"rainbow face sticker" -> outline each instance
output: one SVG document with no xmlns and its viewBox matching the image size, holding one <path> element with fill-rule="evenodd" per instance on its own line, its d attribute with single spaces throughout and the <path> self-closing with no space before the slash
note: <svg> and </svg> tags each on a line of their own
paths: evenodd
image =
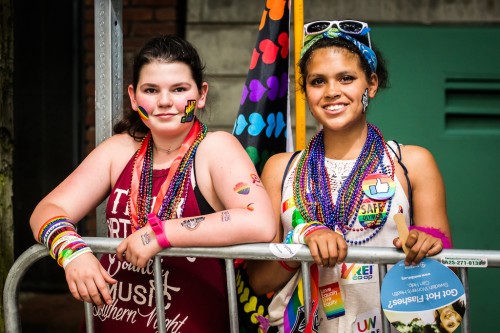
<svg viewBox="0 0 500 333">
<path fill-rule="evenodd" d="M 147 121 L 149 118 L 149 116 L 147 112 L 142 106 L 138 106 L 138 108 L 137 112 L 138 112 L 140 117 L 143 121 Z"/>
<path fill-rule="evenodd" d="M 376 200 L 386 200 L 392 197 L 395 193 L 396 187 L 394 180 L 388 176 L 384 174 L 370 174 L 363 180 L 362 187 L 365 195 L 370 198 Z"/>
<path fill-rule="evenodd" d="M 188 101 L 185 108 L 185 117 L 184 115 L 181 119 L 181 123 L 184 123 L 193 121 L 194 117 L 194 112 L 196 108 L 196 100 L 188 100 Z"/>
<path fill-rule="evenodd" d="M 144 109 L 141 105 L 137 106 L 137 112 L 139 112 L 139 118 L 140 116 L 142 120 L 145 121 L 149 120 L 149 115 L 145 108 Z"/>
<path fill-rule="evenodd" d="M 235 191 L 239 194 L 246 195 L 250 192 L 250 186 L 246 183 L 242 182 L 235 184 L 234 191 Z"/>
</svg>

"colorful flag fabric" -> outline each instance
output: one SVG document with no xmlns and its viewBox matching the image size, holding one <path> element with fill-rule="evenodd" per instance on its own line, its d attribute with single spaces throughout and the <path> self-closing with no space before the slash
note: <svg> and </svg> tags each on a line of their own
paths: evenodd
<svg viewBox="0 0 500 333">
<path fill-rule="evenodd" d="M 317 265 L 315 264 L 310 266 L 311 312 L 306 322 L 305 303 L 303 289 L 304 287 L 302 278 L 301 276 L 286 307 L 284 313 L 284 333 L 307 333 L 318 332 L 318 305 L 319 299 L 318 295 L 319 279 L 319 273 Z"/>
<path fill-rule="evenodd" d="M 255 165 L 259 176 L 267 159 L 273 154 L 292 150 L 291 145 L 291 128 L 289 120 L 289 78 L 288 74 L 289 58 L 290 4 L 288 0 L 266 0 L 264 9 L 245 84 L 243 88 L 238 114 L 233 129 L 233 135 L 240 141 Z M 268 308 L 272 295 L 257 296 L 249 285 L 246 271 L 242 266 L 236 267 L 237 280 L 239 333 L 266 333 L 277 332 L 277 327 L 269 327 Z"/>
<path fill-rule="evenodd" d="M 276 153 L 287 151 L 287 137 L 291 137 L 289 120 L 289 96 L 288 92 L 289 82 L 288 70 L 289 66 L 289 56 L 290 6 L 288 0 L 267 0 L 260 24 L 256 43 L 252 55 L 248 73 L 242 93 L 238 114 L 233 129 L 233 134 L 240 142 L 246 150 L 260 174 L 265 163 L 269 157 Z"/>
</svg>

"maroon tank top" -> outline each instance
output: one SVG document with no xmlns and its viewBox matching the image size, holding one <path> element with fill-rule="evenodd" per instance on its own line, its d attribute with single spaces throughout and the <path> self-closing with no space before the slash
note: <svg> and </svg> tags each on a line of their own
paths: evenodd
<svg viewBox="0 0 500 333">
<path fill-rule="evenodd" d="M 212 258 L 176 257 L 162 257 L 162 271 L 164 290 L 165 318 L 167 322 L 159 324 L 165 325 L 167 332 L 188 333 L 212 333 L 229 332 L 229 318 L 225 271 L 223 260 Z M 101 308 L 93 307 L 95 332 L 116 332 L 129 333 L 158 332 L 154 291 L 153 262 L 152 258 L 144 269 L 139 269 L 117 259 L 115 254 L 102 255 L 101 263 L 111 276 L 119 282 L 110 286 L 110 292 L 114 302 Z M 132 233 L 127 204 L 132 169 L 134 158 L 132 157 L 118 179 L 109 197 L 106 210 L 106 220 L 108 228 L 108 238 L 124 238 Z M 201 214 L 195 194 L 191 186 L 188 191 L 183 217 L 197 216 Z M 153 195 L 157 194 L 168 173 L 168 170 L 153 170 Z"/>
</svg>

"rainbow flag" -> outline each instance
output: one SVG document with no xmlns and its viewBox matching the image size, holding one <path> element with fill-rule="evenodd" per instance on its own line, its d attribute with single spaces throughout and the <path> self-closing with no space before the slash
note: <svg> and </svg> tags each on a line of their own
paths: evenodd
<svg viewBox="0 0 500 333">
<path fill-rule="evenodd" d="M 233 129 L 233 134 L 247 151 L 260 176 L 264 165 L 269 157 L 276 153 L 293 150 L 289 110 L 289 42 L 290 20 L 290 0 L 265 0 L 264 7 L 255 45 L 253 49 L 246 80 L 243 88 L 238 112 Z M 242 292 L 238 299 L 239 331 L 243 333 L 270 333 L 275 331 L 277 327 L 269 327 L 268 312 L 267 308 L 271 301 L 272 294 L 260 296 L 255 294 L 249 285 L 246 270 L 241 267 L 236 267 L 236 272 L 239 277 L 239 288 Z"/>
<path fill-rule="evenodd" d="M 318 331 L 318 303 L 319 273 L 317 265 L 313 264 L 310 268 L 311 286 L 311 312 L 306 325 L 306 318 L 303 294 L 303 283 L 302 278 L 300 278 L 297 286 L 294 291 L 290 300 L 286 307 L 284 314 L 284 333 L 298 333 L 300 332 L 309 333 Z"/>
<path fill-rule="evenodd" d="M 290 20 L 290 2 L 286 0 L 267 0 L 264 9 L 255 46 L 253 50 L 245 84 L 243 88 L 239 109 L 233 129 L 233 134 L 240 142 L 246 150 L 260 174 L 265 163 L 269 157 L 276 153 L 293 150 L 291 142 L 291 133 L 289 105 L 289 42 Z"/>
</svg>

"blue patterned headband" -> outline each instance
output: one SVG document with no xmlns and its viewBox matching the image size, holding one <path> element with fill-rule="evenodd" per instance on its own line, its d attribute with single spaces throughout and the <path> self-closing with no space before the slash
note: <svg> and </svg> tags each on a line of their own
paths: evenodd
<svg viewBox="0 0 500 333">
<path fill-rule="evenodd" d="M 377 58 L 374 51 L 370 48 L 364 44 L 347 34 L 342 32 L 335 28 L 331 28 L 331 29 L 319 34 L 305 36 L 304 45 L 300 53 L 300 58 L 304 57 L 303 56 L 311 46 L 319 40 L 325 38 L 342 38 L 352 43 L 360 50 L 362 55 L 367 61 L 369 65 L 371 70 L 375 73 L 377 68 Z"/>
</svg>

